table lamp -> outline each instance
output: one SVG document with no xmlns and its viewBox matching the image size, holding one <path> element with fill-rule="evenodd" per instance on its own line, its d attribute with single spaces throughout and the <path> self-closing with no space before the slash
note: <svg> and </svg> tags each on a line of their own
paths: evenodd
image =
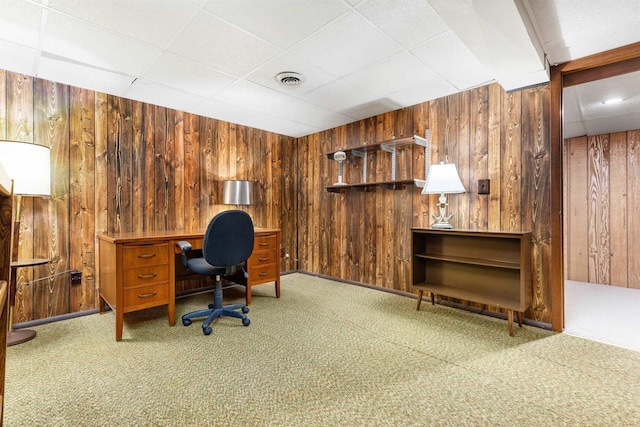
<svg viewBox="0 0 640 427">
<path fill-rule="evenodd" d="M 14 241 L 12 253 L 12 262 L 18 261 L 18 248 L 19 240 L 22 196 L 47 196 L 51 195 L 50 174 L 50 151 L 49 147 L 24 142 L 5 140 L 0 140 L 0 160 L 10 178 L 14 180 L 15 209 L 14 230 Z"/>
<path fill-rule="evenodd" d="M 455 164 L 452 163 L 446 164 L 442 162 L 433 166 L 432 164 L 428 172 L 426 183 L 421 193 L 424 194 L 440 194 L 438 206 L 440 214 L 439 216 L 431 215 L 437 221 L 432 224 L 432 228 L 443 229 L 451 229 L 454 227 L 449 223 L 454 214 L 447 215 L 447 201 L 446 194 L 463 193 L 466 191 L 459 177 Z"/>
<path fill-rule="evenodd" d="M 240 180 L 225 180 L 223 183 L 223 204 L 228 205 L 250 205 L 252 197 L 252 189 L 250 181 Z"/>
</svg>

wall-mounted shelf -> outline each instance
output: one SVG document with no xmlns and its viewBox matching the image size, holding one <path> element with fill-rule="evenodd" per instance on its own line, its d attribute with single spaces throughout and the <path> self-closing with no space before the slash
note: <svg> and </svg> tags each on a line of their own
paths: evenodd
<svg viewBox="0 0 640 427">
<path fill-rule="evenodd" d="M 396 149 L 407 145 L 416 144 L 424 147 L 428 151 L 428 139 L 414 135 L 414 136 L 392 139 L 376 143 L 366 144 L 359 146 L 334 151 L 326 154 L 328 159 L 333 160 L 336 152 L 341 151 L 354 156 L 363 158 L 363 165 L 362 182 L 358 183 L 326 186 L 326 191 L 337 193 L 352 189 L 360 191 L 373 191 L 378 187 L 385 189 L 394 190 L 402 189 L 409 185 L 423 186 L 425 181 L 416 179 L 396 179 Z M 389 152 L 392 157 L 391 179 L 387 181 L 368 182 L 367 175 L 367 157 L 369 152 L 382 151 Z"/>
<path fill-rule="evenodd" d="M 410 185 L 414 185 L 414 179 L 407 179 L 405 180 L 386 181 L 378 182 L 362 183 L 338 185 L 327 186 L 325 187 L 328 192 L 332 192 L 337 193 L 345 191 L 349 189 L 353 189 L 365 192 L 370 191 L 374 191 L 376 187 L 392 190 L 397 190 L 405 188 L 405 186 Z"/>
</svg>

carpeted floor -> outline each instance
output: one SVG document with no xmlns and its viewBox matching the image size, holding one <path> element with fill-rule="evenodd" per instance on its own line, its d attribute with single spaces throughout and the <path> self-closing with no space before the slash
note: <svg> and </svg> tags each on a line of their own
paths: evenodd
<svg viewBox="0 0 640 427">
<path fill-rule="evenodd" d="M 217 426 L 234 424 L 244 426 L 347 426 L 480 425 L 500 426 L 611 425 L 640 425 L 640 353 L 530 326 L 516 329 L 515 337 L 509 337 L 505 321 L 437 305 L 424 304 L 418 313 L 414 299 L 301 274 L 290 274 L 282 277 L 282 299 L 274 298 L 272 285 L 257 287 L 249 315 L 252 324 L 245 328 L 237 318 L 215 321 L 211 336 L 204 336 L 199 325 L 169 327 L 163 307 L 126 315 L 123 342 L 114 341 L 114 314 L 93 315 L 36 327 L 37 339 L 8 349 L 4 426 Z M 203 294 L 177 300 L 177 316 L 206 305 L 212 295 Z M 235 299 L 242 300 L 243 294 L 235 292 Z"/>
</svg>

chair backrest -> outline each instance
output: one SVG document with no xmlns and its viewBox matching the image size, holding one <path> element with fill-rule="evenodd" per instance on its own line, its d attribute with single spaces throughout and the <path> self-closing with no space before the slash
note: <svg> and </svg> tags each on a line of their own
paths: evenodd
<svg viewBox="0 0 640 427">
<path fill-rule="evenodd" d="M 254 240 L 254 228 L 253 223 L 250 217 L 245 211 L 239 210 L 229 210 L 218 213 L 210 222 L 203 239 L 203 256 L 208 263 L 214 266 L 234 266 L 244 263 L 250 256 L 253 250 Z"/>
</svg>

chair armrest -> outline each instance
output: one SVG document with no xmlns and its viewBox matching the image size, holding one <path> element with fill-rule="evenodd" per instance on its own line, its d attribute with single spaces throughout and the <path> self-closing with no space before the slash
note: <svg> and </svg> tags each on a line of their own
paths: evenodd
<svg viewBox="0 0 640 427">
<path fill-rule="evenodd" d="M 184 252 L 189 251 L 192 249 L 192 245 L 189 242 L 185 241 L 180 241 L 176 242 L 176 244 L 181 251 Z"/>
<path fill-rule="evenodd" d="M 192 249 L 192 245 L 189 242 L 185 241 L 178 241 L 177 243 L 176 241 L 176 246 L 180 249 L 181 253 L 182 262 L 185 269 L 188 269 L 188 261 L 186 253 Z"/>
</svg>

